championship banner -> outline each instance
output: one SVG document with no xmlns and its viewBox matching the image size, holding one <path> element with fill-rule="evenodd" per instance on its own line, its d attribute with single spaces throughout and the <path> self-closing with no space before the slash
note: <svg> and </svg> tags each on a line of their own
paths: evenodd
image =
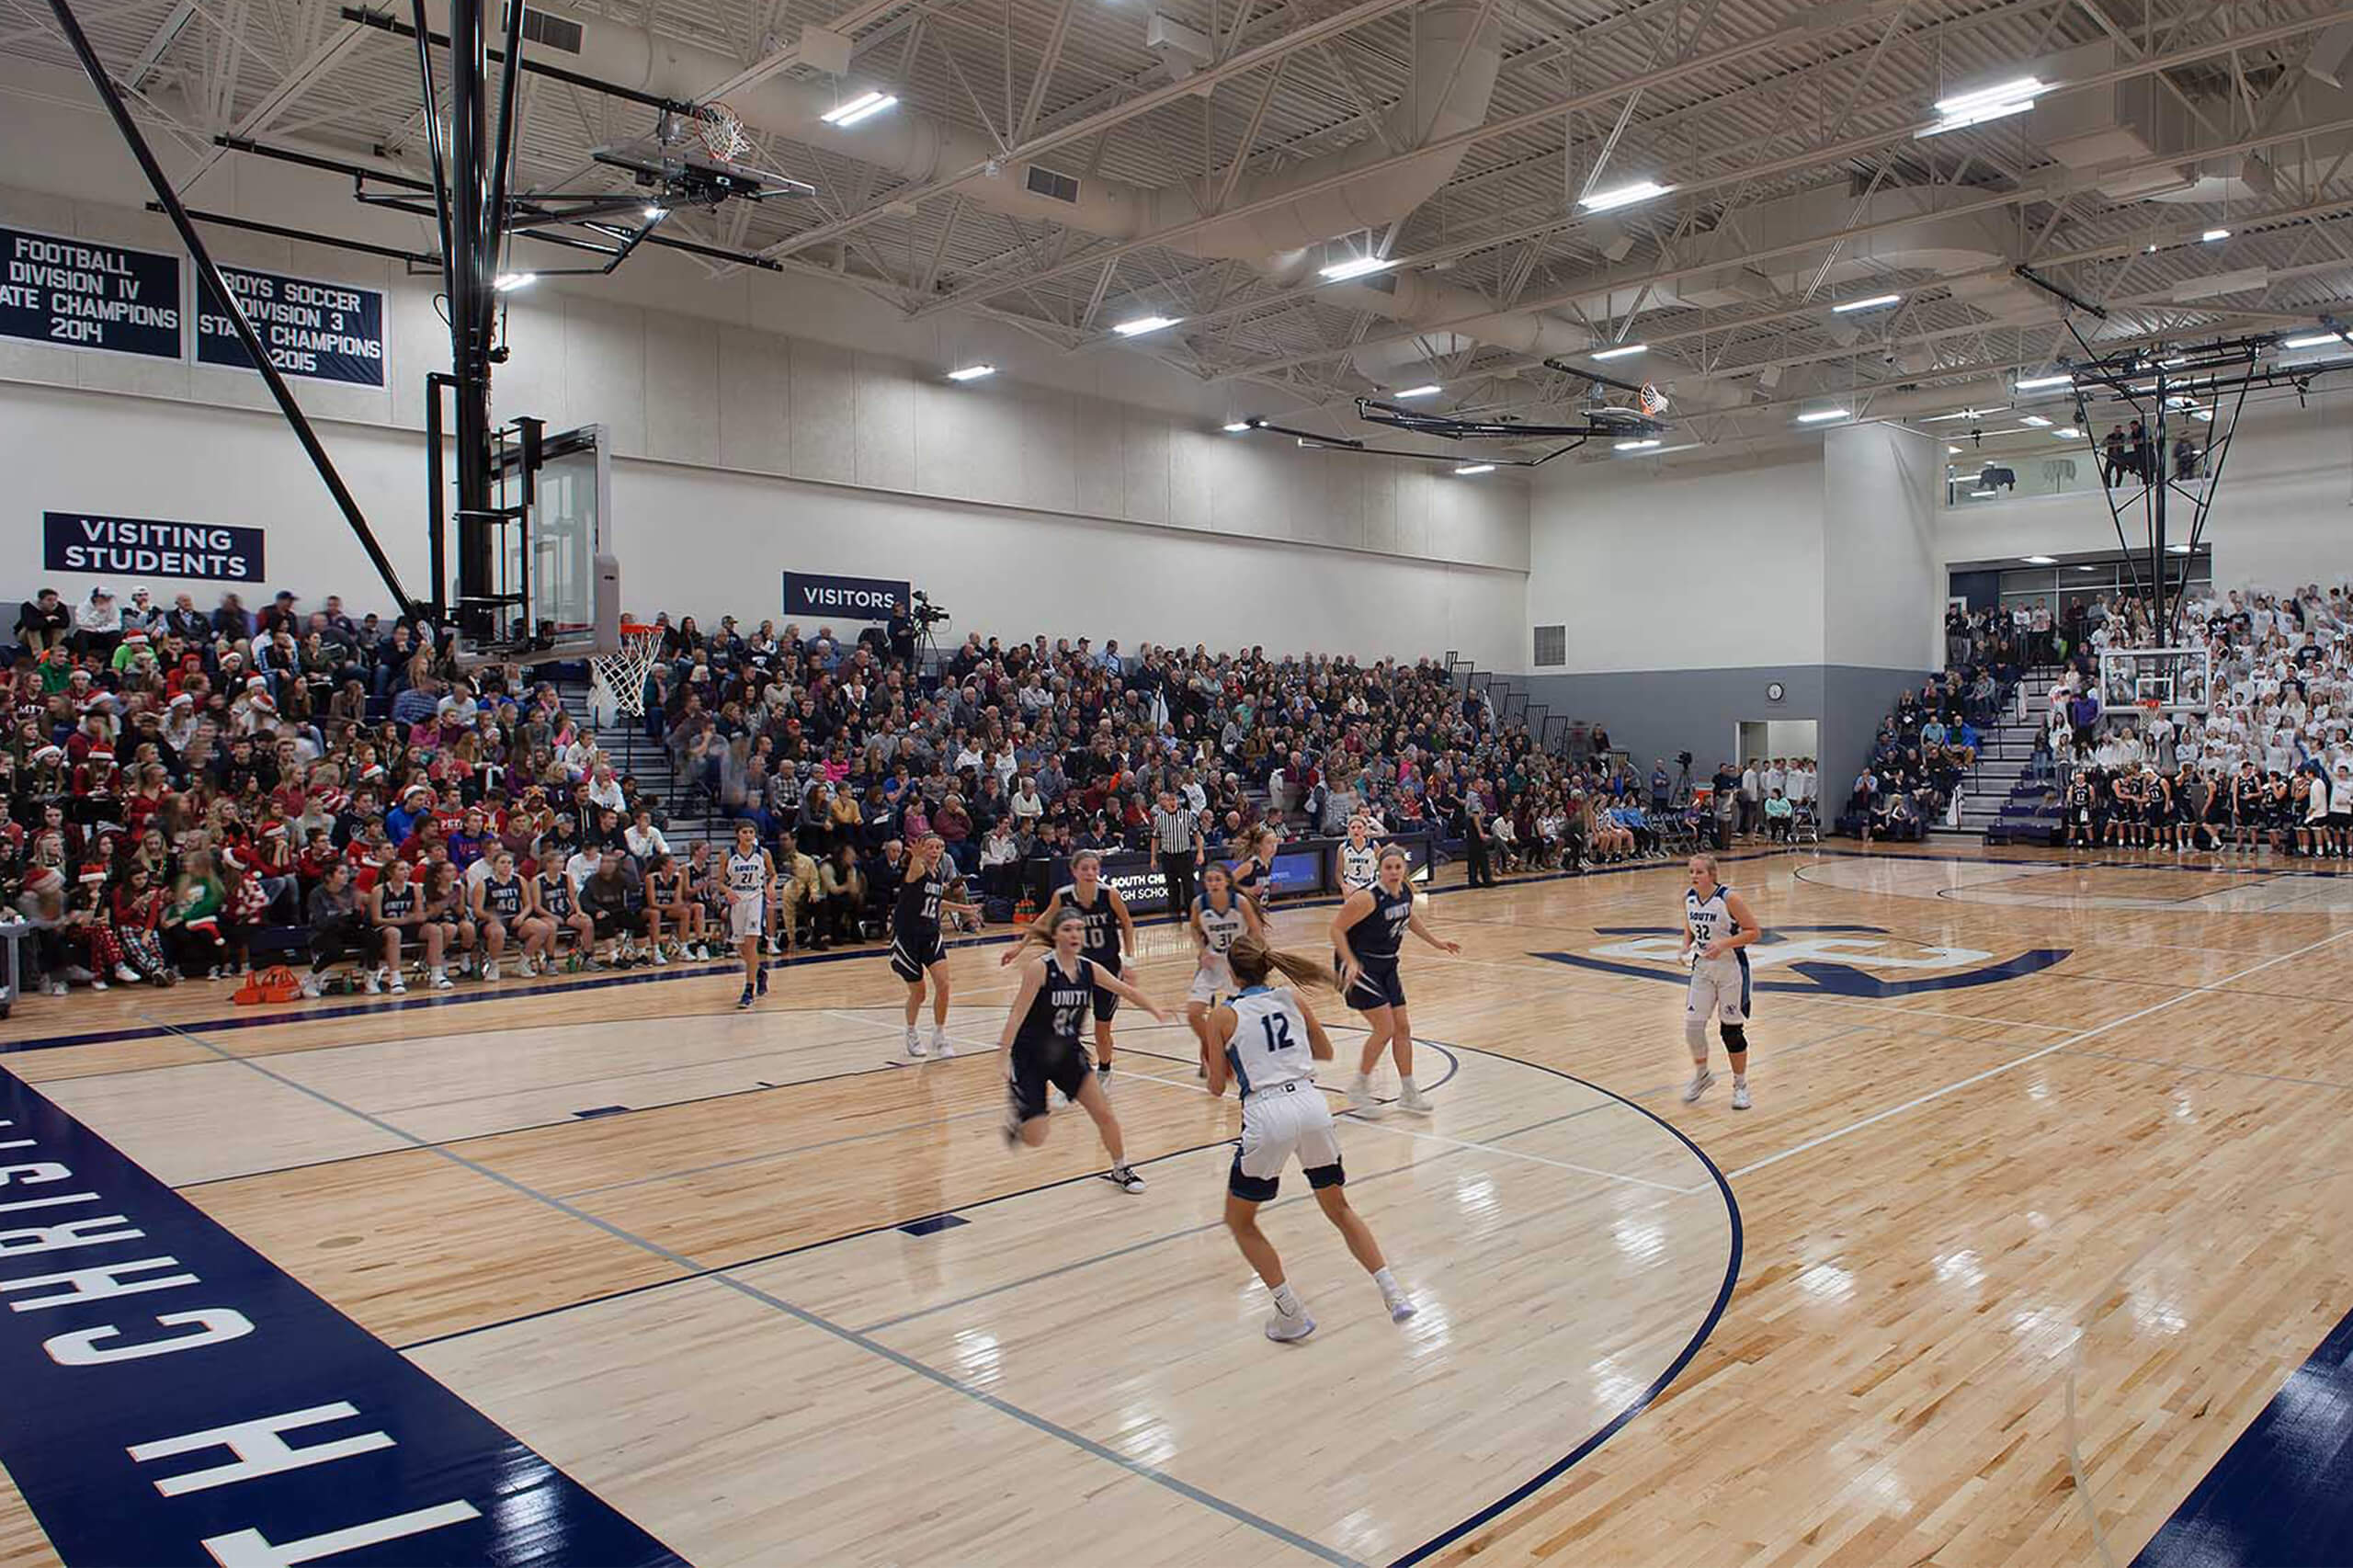
<svg viewBox="0 0 2353 1568">
<path fill-rule="evenodd" d="M 264 530 L 260 528 L 127 517 L 109 515 L 51 511 L 44 512 L 44 567 L 46 571 L 257 583 L 264 578 Z"/>
<path fill-rule="evenodd" d="M 175 361 L 183 358 L 181 265 L 178 256 L 110 244 L 0 227 L 0 337 Z"/>
<path fill-rule="evenodd" d="M 223 266 L 221 272 L 280 373 L 343 384 L 380 387 L 385 385 L 387 350 L 382 291 Z M 199 363 L 249 369 L 254 368 L 221 301 L 199 281 L 201 300 L 195 337 Z"/>
<path fill-rule="evenodd" d="M 783 575 L 783 614 L 788 618 L 805 617 L 853 620 L 883 621 L 911 604 L 911 583 L 907 580 L 883 580 L 786 572 Z"/>
</svg>

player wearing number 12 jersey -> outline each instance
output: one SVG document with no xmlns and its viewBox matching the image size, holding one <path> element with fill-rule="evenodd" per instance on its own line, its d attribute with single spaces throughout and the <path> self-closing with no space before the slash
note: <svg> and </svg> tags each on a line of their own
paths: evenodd
<svg viewBox="0 0 2353 1568">
<path fill-rule="evenodd" d="M 1036 1147 L 1044 1142 L 1048 1130 L 1048 1087 L 1055 1087 L 1080 1105 L 1093 1119 L 1113 1164 L 1105 1177 L 1130 1193 L 1142 1191 L 1144 1180 L 1126 1163 L 1121 1128 L 1096 1074 L 1090 1069 L 1083 1041 L 1098 987 L 1134 1003 L 1162 1022 L 1166 1016 L 1154 1002 L 1120 975 L 1100 969 L 1082 953 L 1086 920 L 1080 911 L 1069 908 L 1055 917 L 1049 935 L 1050 950 L 1022 964 L 1020 987 L 1011 1005 L 999 1041 L 999 1061 L 1007 1081 L 1009 1104 L 1004 1132 L 1008 1143 Z"/>
<path fill-rule="evenodd" d="M 1313 1079 L 1314 1062 L 1334 1059 L 1332 1041 L 1294 985 L 1338 985 L 1336 974 L 1311 960 L 1271 949 L 1255 933 L 1236 937 L 1226 956 L 1241 993 L 1210 1016 L 1209 1028 L 1216 1048 L 1208 1063 L 1209 1090 L 1221 1097 L 1231 1079 L 1242 1096 L 1243 1132 L 1229 1176 L 1224 1221 L 1246 1259 L 1272 1292 L 1276 1311 L 1264 1325 L 1267 1337 L 1281 1342 L 1304 1338 L 1316 1326 L 1287 1278 L 1279 1255 L 1256 1224 L 1257 1208 L 1277 1196 L 1280 1174 L 1295 1154 L 1324 1216 L 1337 1228 L 1355 1259 L 1374 1278 L 1393 1321 L 1404 1322 L 1415 1309 L 1393 1278 L 1368 1225 L 1347 1201 L 1345 1173 L 1330 1108 Z"/>
</svg>

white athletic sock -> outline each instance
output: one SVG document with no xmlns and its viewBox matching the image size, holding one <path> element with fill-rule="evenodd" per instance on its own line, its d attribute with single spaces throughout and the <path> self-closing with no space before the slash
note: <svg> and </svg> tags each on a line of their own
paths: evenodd
<svg viewBox="0 0 2353 1568">
<path fill-rule="evenodd" d="M 1415 1092 L 1415 1080 L 1411 1074 L 1401 1074 L 1400 1081 L 1402 1092 L 1409 1096 Z"/>
<path fill-rule="evenodd" d="M 1273 1290 L 1273 1299 L 1277 1309 L 1287 1316 L 1298 1315 L 1302 1309 L 1299 1300 L 1290 1284 L 1286 1282 Z"/>
<path fill-rule="evenodd" d="M 1738 1072 L 1733 1074 L 1733 1082 L 1736 1086 L 1744 1086 L 1746 1083 L 1746 1075 L 1745 1072 Z"/>
<path fill-rule="evenodd" d="M 1373 1273 L 1373 1279 L 1381 1291 L 1384 1297 L 1392 1297 L 1398 1293 L 1399 1288 L 1390 1269 L 1385 1267 Z"/>
</svg>

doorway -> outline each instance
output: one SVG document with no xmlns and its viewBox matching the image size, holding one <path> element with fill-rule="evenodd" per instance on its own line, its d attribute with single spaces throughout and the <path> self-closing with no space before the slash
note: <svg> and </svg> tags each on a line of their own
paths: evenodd
<svg viewBox="0 0 2353 1568">
<path fill-rule="evenodd" d="M 1818 720 L 1739 721 L 1736 733 L 1736 761 L 1743 766 L 1753 760 L 1818 756 Z"/>
</svg>

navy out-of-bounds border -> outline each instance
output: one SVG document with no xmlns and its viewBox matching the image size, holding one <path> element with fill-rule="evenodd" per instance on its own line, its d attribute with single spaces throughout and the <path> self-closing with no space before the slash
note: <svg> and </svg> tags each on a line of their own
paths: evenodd
<svg viewBox="0 0 2353 1568">
<path fill-rule="evenodd" d="M 1697 1329 L 1670 1365 L 1627 1405 L 1569 1452 L 1475 1513 L 1393 1560 L 1388 1568 L 1410 1568 L 1452 1545 L 1524 1501 L 1586 1460 L 1650 1406 L 1687 1368 L 1719 1325 L 1736 1287 L 1744 1259 L 1745 1235 L 1742 1214 L 1729 1179 L 1704 1149 L 1676 1125 L 1640 1104 L 1574 1074 L 1539 1063 L 1480 1049 L 1457 1046 L 1457 1051 L 1472 1051 L 1574 1082 L 1648 1118 L 1680 1142 L 1709 1172 L 1724 1206 L 1730 1232 L 1726 1267 L 1715 1299 Z"/>
<path fill-rule="evenodd" d="M 2353 1489 L 2346 1483 L 2353 1469 L 2353 1314 L 2347 1315 L 2286 1383 L 2135 1559 L 2134 1568 L 2325 1568 L 2353 1562 Z"/>
<path fill-rule="evenodd" d="M 0 1460 L 66 1564 L 285 1568 L 303 1563 L 638 1568 L 683 1562 L 659 1541 L 301 1285 L 12 1074 L 0 1073 Z"/>
</svg>

